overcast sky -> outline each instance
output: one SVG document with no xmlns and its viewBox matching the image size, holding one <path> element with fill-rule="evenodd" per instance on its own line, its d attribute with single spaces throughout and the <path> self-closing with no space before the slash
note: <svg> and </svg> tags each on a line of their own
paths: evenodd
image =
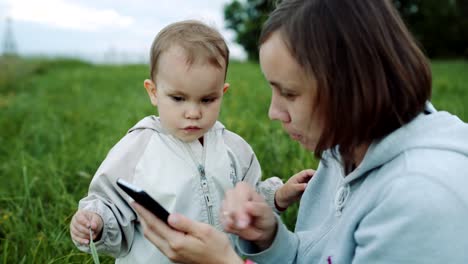
<svg viewBox="0 0 468 264">
<path fill-rule="evenodd" d="M 245 58 L 245 54 L 240 46 L 234 43 L 234 33 L 225 29 L 223 15 L 223 6 L 231 0 L 0 0 L 0 40 L 2 52 L 6 27 L 7 16 L 12 19 L 11 25 L 18 52 L 22 54 L 72 55 L 86 57 L 96 61 L 111 60 L 119 61 L 132 60 L 145 62 L 148 56 L 150 45 L 158 31 L 170 23 L 185 19 L 199 19 L 220 30 L 227 41 L 233 58 Z"/>
</svg>

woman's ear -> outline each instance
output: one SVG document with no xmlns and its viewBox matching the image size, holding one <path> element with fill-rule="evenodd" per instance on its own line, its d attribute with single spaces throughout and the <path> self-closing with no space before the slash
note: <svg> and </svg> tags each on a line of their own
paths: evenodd
<svg viewBox="0 0 468 264">
<path fill-rule="evenodd" d="M 230 86 L 230 84 L 229 83 L 225 83 L 223 87 L 223 94 L 225 94 L 229 88 Z"/>
<path fill-rule="evenodd" d="M 153 106 L 157 106 L 157 97 L 156 93 L 157 89 L 155 84 L 152 80 L 146 79 L 144 82 L 144 86 L 150 98 L 151 103 Z"/>
</svg>

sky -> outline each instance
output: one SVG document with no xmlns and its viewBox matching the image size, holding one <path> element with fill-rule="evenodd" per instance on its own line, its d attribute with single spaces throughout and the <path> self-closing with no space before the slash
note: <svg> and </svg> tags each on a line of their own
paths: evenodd
<svg viewBox="0 0 468 264">
<path fill-rule="evenodd" d="M 2 53 L 7 26 L 7 18 L 11 19 L 10 26 L 18 53 L 22 55 L 36 55 L 80 57 L 90 61 L 112 63 L 147 62 L 150 46 L 156 34 L 165 26 L 173 22 L 186 19 L 198 19 L 218 29 L 226 39 L 231 52 L 231 57 L 237 59 L 244 59 L 246 55 L 241 46 L 233 41 L 235 37 L 234 32 L 225 28 L 222 7 L 231 0 L 62 0 L 0 0 L 0 48 Z"/>
</svg>

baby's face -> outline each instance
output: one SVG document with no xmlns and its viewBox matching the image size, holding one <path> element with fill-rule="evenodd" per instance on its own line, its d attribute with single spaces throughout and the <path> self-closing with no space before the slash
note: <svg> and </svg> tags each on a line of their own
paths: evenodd
<svg viewBox="0 0 468 264">
<path fill-rule="evenodd" d="M 229 85 L 224 83 L 224 70 L 216 67 L 210 64 L 195 61 L 192 65 L 188 65 L 186 61 L 186 57 L 182 48 L 174 47 L 161 54 L 157 75 L 155 79 L 156 93 L 156 101 L 162 126 L 170 133 L 174 136 L 186 142 L 192 141 L 201 137 L 213 126 L 217 119 L 219 114 L 223 95 Z"/>
</svg>

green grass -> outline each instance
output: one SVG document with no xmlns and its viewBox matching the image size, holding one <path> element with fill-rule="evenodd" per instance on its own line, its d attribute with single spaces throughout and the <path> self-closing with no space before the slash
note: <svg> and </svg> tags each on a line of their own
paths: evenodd
<svg viewBox="0 0 468 264">
<path fill-rule="evenodd" d="M 0 173 L 2 181 L 0 189 L 0 263 L 93 263 L 92 256 L 76 250 L 69 237 L 69 222 L 76 209 L 78 200 L 85 195 L 92 176 L 109 149 L 123 136 L 130 127 L 143 117 L 155 113 L 143 88 L 143 83 L 148 71 L 146 66 L 97 66 L 71 60 L 23 60 L 13 59 L 7 62 L 2 60 L 0 74 Z M 224 99 L 220 120 L 233 131 L 243 136 L 253 147 L 261 163 L 265 175 L 287 177 L 306 167 L 315 168 L 317 163 L 308 152 L 302 149 L 283 132 L 279 124 L 269 121 L 267 115 L 270 93 L 257 64 L 231 63 L 228 77 L 231 87 Z M 433 101 L 436 107 L 447 110 L 457 115 L 466 122 L 468 118 L 468 63 L 461 61 L 438 61 L 433 63 L 434 81 Z M 297 207 L 292 207 L 282 216 L 289 226 L 293 226 Z M 113 263 L 113 259 L 101 256 L 102 263 Z"/>
</svg>

